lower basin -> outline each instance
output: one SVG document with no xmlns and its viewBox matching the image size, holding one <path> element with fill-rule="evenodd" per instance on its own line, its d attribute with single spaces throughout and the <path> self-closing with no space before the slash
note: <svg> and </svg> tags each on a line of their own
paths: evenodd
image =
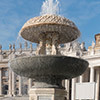
<svg viewBox="0 0 100 100">
<path fill-rule="evenodd" d="M 50 83 L 49 85 L 53 83 L 55 83 L 60 84 L 61 80 L 66 79 L 70 79 L 78 76 L 84 73 L 84 72 L 87 68 L 88 66 L 88 62 L 82 59 L 71 57 L 65 56 L 49 55 L 39 55 L 41 56 L 36 56 L 22 57 L 16 58 L 10 61 L 9 63 L 12 70 L 17 74 L 21 76 L 27 77 L 29 78 L 33 78 L 39 82 L 39 83 L 43 82 L 42 83 L 46 81 L 46 83 Z M 57 82 L 54 81 L 56 80 Z"/>
</svg>

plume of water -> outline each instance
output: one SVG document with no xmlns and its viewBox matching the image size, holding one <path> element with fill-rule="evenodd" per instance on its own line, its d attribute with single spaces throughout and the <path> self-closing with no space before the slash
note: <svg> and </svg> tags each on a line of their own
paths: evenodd
<svg viewBox="0 0 100 100">
<path fill-rule="evenodd" d="M 18 34 L 15 44 L 16 44 L 16 49 L 19 49 L 19 44 L 21 44 L 19 43 L 24 44 L 25 40 L 22 38 L 20 34 Z"/>
<path fill-rule="evenodd" d="M 57 0 L 45 0 L 45 2 L 43 2 L 42 9 L 41 14 L 40 12 L 41 15 L 50 14 L 59 14 L 59 1 Z"/>
</svg>

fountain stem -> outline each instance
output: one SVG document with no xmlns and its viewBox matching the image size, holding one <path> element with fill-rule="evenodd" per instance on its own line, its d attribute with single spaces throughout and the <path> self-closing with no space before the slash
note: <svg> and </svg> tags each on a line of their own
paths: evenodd
<svg viewBox="0 0 100 100">
<path fill-rule="evenodd" d="M 52 55 L 57 55 L 58 53 L 58 49 L 57 46 L 58 48 L 58 43 L 59 35 L 58 34 L 54 34 L 52 38 Z"/>
<path fill-rule="evenodd" d="M 45 34 L 40 34 L 39 38 L 40 42 L 39 43 L 39 47 L 37 48 L 36 55 L 45 55 L 46 53 L 46 47 Z"/>
<path fill-rule="evenodd" d="M 36 55 L 44 55 L 42 54 L 46 55 L 44 54 L 51 55 L 57 55 L 58 54 L 58 50 L 57 46 L 58 48 L 58 43 L 59 35 L 55 33 L 51 33 L 49 34 L 41 34 L 39 38 L 40 42 L 39 43 L 39 47 L 37 49 Z"/>
</svg>

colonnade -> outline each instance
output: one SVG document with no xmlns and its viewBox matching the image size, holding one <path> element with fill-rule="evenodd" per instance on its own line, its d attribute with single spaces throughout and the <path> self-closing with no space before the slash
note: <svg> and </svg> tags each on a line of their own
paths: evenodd
<svg viewBox="0 0 100 100">
<path fill-rule="evenodd" d="M 9 69 L 8 80 L 8 94 L 6 95 L 11 96 L 15 96 L 16 94 L 15 95 L 16 90 L 15 86 L 16 88 L 16 80 L 15 73 Z M 22 96 L 22 77 L 20 76 L 18 76 L 18 81 L 19 79 L 18 85 L 18 90 L 19 88 L 18 92 L 18 95 L 21 96 Z M 2 69 L 0 69 L 0 95 L 3 95 L 3 84 L 2 75 L 3 77 L 2 73 Z M 32 86 L 32 79 L 29 79 L 28 82 L 28 84 L 29 90 Z"/>
<path fill-rule="evenodd" d="M 99 100 L 99 93 L 100 81 L 100 69 L 98 68 L 94 69 L 96 68 L 92 67 L 90 69 L 90 82 L 96 82 L 96 87 L 95 96 L 95 100 Z M 96 75 L 95 73 L 96 70 Z M 95 77 L 96 77 L 96 78 L 95 79 Z"/>
<path fill-rule="evenodd" d="M 99 91 L 100 93 L 99 89 L 100 85 L 99 87 L 100 83 L 100 70 L 98 66 L 98 68 L 92 67 L 89 68 L 90 72 L 90 73 L 89 77 L 90 75 L 89 80 L 90 78 L 89 82 L 91 83 L 95 82 L 96 83 L 95 96 L 95 100 L 99 100 Z M 73 100 L 75 100 L 75 86 L 76 82 L 80 83 L 83 83 L 84 75 L 83 75 L 79 77 L 78 77 L 78 81 L 76 81 L 77 79 L 77 78 L 72 79 L 72 92 L 71 95 L 72 93 L 71 98 Z M 87 75 L 87 77 L 88 77 L 88 76 Z"/>
<path fill-rule="evenodd" d="M 95 100 L 99 100 L 99 94 L 100 90 L 99 92 L 100 82 L 100 70 L 98 66 L 98 68 L 94 67 L 90 67 L 89 70 L 90 70 L 89 81 L 91 83 L 95 82 L 96 84 L 95 99 Z M 16 80 L 14 72 L 13 73 L 10 69 L 9 71 L 8 78 L 8 95 L 11 96 L 15 96 L 15 93 L 16 89 L 15 91 Z M 77 78 L 72 79 L 72 88 L 71 99 L 74 100 L 75 100 L 75 86 L 76 82 L 80 82 L 80 83 L 84 82 L 84 75 L 83 75 L 79 77 L 77 81 Z M 22 93 L 22 79 L 19 75 L 18 77 L 18 81 L 19 79 L 18 86 L 19 90 L 18 91 L 18 95 L 20 95 L 21 97 Z M 2 67 L 0 70 L 0 95 L 4 94 L 3 93 L 2 89 L 3 85 L 2 75 L 3 77 L 2 72 Z M 67 80 L 66 79 L 65 84 L 66 90 L 69 91 L 69 81 Z M 28 88 L 29 90 L 32 86 L 32 79 L 29 79 L 28 82 Z"/>
<path fill-rule="evenodd" d="M 15 84 L 16 80 L 14 72 L 13 73 L 10 69 L 9 71 L 9 75 L 8 86 L 8 95 L 11 96 L 15 96 L 15 90 L 16 92 L 15 88 Z M 18 76 L 19 80 L 18 86 L 19 90 L 19 94 L 17 95 L 21 96 L 22 94 L 22 83 L 21 85 L 22 81 L 22 80 L 20 76 Z"/>
</svg>

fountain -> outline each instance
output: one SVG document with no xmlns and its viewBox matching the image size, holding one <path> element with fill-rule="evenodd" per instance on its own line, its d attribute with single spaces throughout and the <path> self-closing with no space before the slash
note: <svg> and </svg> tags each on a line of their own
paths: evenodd
<svg viewBox="0 0 100 100">
<path fill-rule="evenodd" d="M 70 42 L 76 39 L 80 36 L 80 32 L 74 23 L 68 19 L 57 15 L 56 14 L 52 14 L 48 13 L 50 14 L 45 14 L 41 16 L 33 18 L 26 22 L 20 31 L 20 35 L 26 40 L 33 42 L 40 44 L 39 45 L 36 52 L 36 56 L 20 57 L 14 59 L 10 61 L 10 66 L 15 73 L 21 76 L 22 76 L 35 79 L 34 85 L 31 90 L 30 88 L 29 95 L 30 100 L 65 100 L 66 96 L 66 91 L 62 85 L 62 80 L 67 79 L 71 79 L 80 75 L 86 70 L 88 66 L 88 62 L 82 59 L 71 57 L 59 55 L 58 49 L 58 45 L 61 44 Z M 48 1 L 52 1 L 54 0 L 50 0 Z"/>
</svg>

